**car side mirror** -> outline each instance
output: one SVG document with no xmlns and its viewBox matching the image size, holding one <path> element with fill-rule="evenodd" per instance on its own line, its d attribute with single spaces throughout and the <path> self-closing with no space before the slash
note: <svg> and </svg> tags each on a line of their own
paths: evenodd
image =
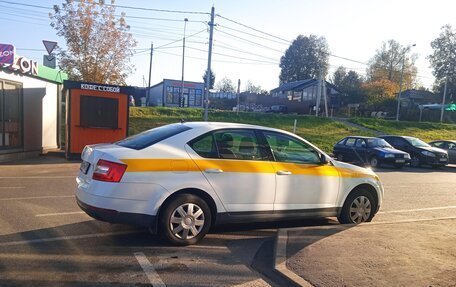
<svg viewBox="0 0 456 287">
<path fill-rule="evenodd" d="M 330 163 L 330 162 L 329 158 L 324 155 L 325 154 L 320 154 L 320 162 L 322 165 L 326 165 L 326 164 Z"/>
</svg>

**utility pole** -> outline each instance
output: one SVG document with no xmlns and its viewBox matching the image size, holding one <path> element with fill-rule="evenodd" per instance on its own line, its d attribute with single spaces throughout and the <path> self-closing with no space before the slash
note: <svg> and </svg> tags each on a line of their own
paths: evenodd
<svg viewBox="0 0 456 287">
<path fill-rule="evenodd" d="M 404 52 L 402 59 L 402 64 L 400 80 L 400 89 L 398 94 L 397 107 L 396 117 L 396 121 L 399 121 L 400 107 L 401 96 L 402 92 L 403 76 L 405 61 L 405 54 Z"/>
<path fill-rule="evenodd" d="M 238 79 L 237 97 L 237 114 L 239 114 L 240 104 L 240 87 L 241 81 L 242 80 Z"/>
<path fill-rule="evenodd" d="M 445 83 L 443 96 L 441 110 L 440 120 L 441 124 L 443 122 L 443 118 L 444 114 L 445 104 L 447 90 L 448 76 L 448 72 L 445 79 Z"/>
<path fill-rule="evenodd" d="M 316 108 L 316 117 L 318 117 L 319 113 L 319 109 L 321 101 L 322 86 L 321 77 L 322 79 L 322 75 L 321 66 L 320 68 L 318 82 L 317 91 Z"/>
<path fill-rule="evenodd" d="M 146 96 L 146 106 L 149 106 L 150 91 L 151 83 L 151 72 L 152 68 L 153 50 L 153 43 L 151 43 L 150 56 L 149 72 L 148 85 Z"/>
<path fill-rule="evenodd" d="M 207 67 L 206 84 L 205 98 L 204 105 L 205 103 L 204 120 L 207 121 L 208 119 L 208 114 L 209 96 L 209 92 L 211 76 L 211 60 L 212 54 L 213 34 L 214 21 L 215 13 L 215 9 L 213 6 L 211 9 L 211 20 L 208 24 L 210 29 L 209 40 L 208 61 Z"/>
<path fill-rule="evenodd" d="M 184 29 L 183 44 L 182 63 L 182 74 L 181 79 L 182 83 L 181 88 L 181 98 L 179 102 L 179 106 L 183 107 L 185 106 L 184 89 L 184 73 L 185 55 L 185 49 L 186 31 L 186 25 L 188 21 L 188 20 L 186 17 L 184 20 Z"/>
<path fill-rule="evenodd" d="M 325 78 L 322 79 L 323 95 L 325 111 L 325 117 L 328 117 L 328 110 L 327 97 L 326 82 Z"/>
</svg>

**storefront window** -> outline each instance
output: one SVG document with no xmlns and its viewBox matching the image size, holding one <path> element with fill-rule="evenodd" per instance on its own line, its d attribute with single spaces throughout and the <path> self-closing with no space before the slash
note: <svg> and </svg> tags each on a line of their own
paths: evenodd
<svg viewBox="0 0 456 287">
<path fill-rule="evenodd" d="M 196 89 L 195 92 L 195 106 L 201 106 L 202 104 L 202 90 L 200 89 Z"/>
<path fill-rule="evenodd" d="M 166 103 L 172 103 L 173 101 L 173 88 L 169 86 L 168 86 L 166 90 Z"/>
<path fill-rule="evenodd" d="M 172 103 L 175 104 L 179 104 L 180 92 L 180 88 L 178 87 L 174 87 L 173 90 L 173 99 Z"/>
<path fill-rule="evenodd" d="M 22 89 L 21 85 L 3 81 L 0 81 L 0 149 L 5 149 L 21 147 L 22 143 Z"/>
</svg>

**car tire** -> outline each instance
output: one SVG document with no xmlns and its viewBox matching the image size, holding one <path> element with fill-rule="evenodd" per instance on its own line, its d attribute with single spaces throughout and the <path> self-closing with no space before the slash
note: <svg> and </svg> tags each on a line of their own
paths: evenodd
<svg viewBox="0 0 456 287">
<path fill-rule="evenodd" d="M 374 199 L 373 195 L 368 191 L 364 189 L 359 189 L 350 193 L 346 199 L 343 206 L 341 211 L 338 217 L 338 221 L 342 224 L 358 224 L 364 222 L 370 222 L 374 216 L 377 208 L 377 204 Z"/>
<path fill-rule="evenodd" d="M 210 228 L 212 218 L 210 209 L 208 205 L 204 200 L 197 196 L 192 194 L 180 194 L 165 206 L 159 217 L 159 233 L 161 237 L 171 244 L 181 246 L 195 244 L 199 241 L 206 235 Z"/>
<path fill-rule="evenodd" d="M 374 156 L 369 159 L 369 163 L 370 167 L 375 168 L 380 167 L 380 164 L 377 157 Z"/>
<path fill-rule="evenodd" d="M 420 160 L 420 158 L 418 156 L 414 155 L 412 156 L 411 157 L 410 166 L 413 167 L 419 167 L 421 165 Z"/>
</svg>

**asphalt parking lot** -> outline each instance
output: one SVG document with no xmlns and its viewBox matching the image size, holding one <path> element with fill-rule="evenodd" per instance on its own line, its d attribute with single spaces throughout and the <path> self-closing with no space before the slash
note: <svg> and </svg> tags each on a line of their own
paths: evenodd
<svg viewBox="0 0 456 287">
<path fill-rule="evenodd" d="M 291 232 L 288 268 L 316 285 L 324 286 L 328 282 L 352 285 L 354 281 L 340 279 L 344 272 L 323 272 L 326 262 L 320 261 L 310 272 L 304 259 L 309 256 L 326 258 L 329 262 L 332 256 L 322 246 L 309 250 L 307 233 L 302 228 L 314 229 L 319 227 L 330 228 L 338 226 L 332 219 L 304 222 L 291 222 L 275 224 L 261 224 L 257 230 L 250 226 L 225 226 L 217 228 L 198 245 L 186 247 L 164 246 L 162 242 L 144 230 L 122 225 L 112 225 L 94 220 L 82 213 L 74 201 L 75 176 L 79 166 L 79 162 L 67 162 L 61 158 L 50 156 L 11 164 L 0 165 L 0 286 L 243 286 L 282 286 L 292 284 L 274 272 L 272 266 L 277 228 L 301 227 L 297 229 L 286 229 Z M 374 219 L 374 223 L 389 223 L 394 233 L 384 237 L 392 242 L 413 239 L 414 229 L 420 237 L 429 236 L 429 241 L 444 242 L 438 238 L 445 238 L 445 248 L 428 249 L 432 252 L 417 256 L 418 260 L 428 256 L 443 264 L 448 261 L 441 261 L 441 254 L 450 254 L 445 260 L 456 262 L 456 236 L 454 230 L 456 214 L 456 167 L 448 167 L 440 170 L 426 169 L 406 169 L 402 171 L 382 169 L 378 171 L 386 189 L 386 197 L 380 214 Z M 383 230 L 368 233 L 352 228 L 350 237 L 358 238 L 374 234 L 382 238 Z M 444 287 L 447 282 L 456 282 L 456 274 L 449 272 L 445 280 L 435 281 Z M 403 251 L 413 260 L 414 252 L 424 246 L 415 244 L 412 249 Z M 318 240 L 312 239 L 313 243 L 335 238 L 334 233 L 328 232 Z M 410 229 L 404 221 L 427 221 Z M 405 238 L 394 235 L 405 229 L 410 230 Z M 406 276 L 413 276 L 414 271 L 409 269 Z M 395 253 L 401 253 L 401 249 L 395 249 Z M 374 263 L 369 270 L 376 268 Z M 383 245 L 388 247 L 388 240 Z M 322 255 L 315 250 L 326 253 Z"/>
</svg>

